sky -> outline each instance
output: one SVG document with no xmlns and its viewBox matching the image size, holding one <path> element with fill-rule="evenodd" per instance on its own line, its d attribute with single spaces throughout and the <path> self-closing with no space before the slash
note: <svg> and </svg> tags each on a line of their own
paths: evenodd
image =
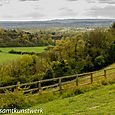
<svg viewBox="0 0 115 115">
<path fill-rule="evenodd" d="M 11 21 L 32 21 L 44 20 L 63 19 L 101 19 L 115 19 L 115 0 L 0 0 L 0 21 L 6 21 L 4 20 Z"/>
</svg>

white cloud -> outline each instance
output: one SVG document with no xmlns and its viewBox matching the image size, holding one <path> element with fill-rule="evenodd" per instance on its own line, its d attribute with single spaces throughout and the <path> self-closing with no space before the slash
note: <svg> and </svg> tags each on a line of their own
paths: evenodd
<svg viewBox="0 0 115 115">
<path fill-rule="evenodd" d="M 38 0 L 18 0 L 22 2 L 30 1 L 34 2 L 35 1 L 40 1 Z"/>
<path fill-rule="evenodd" d="M 77 0 L 67 0 L 70 1 L 79 1 Z"/>
<path fill-rule="evenodd" d="M 111 4 L 115 4 L 115 0 L 99 0 L 100 3 L 104 3 Z"/>
<path fill-rule="evenodd" d="M 115 10 L 115 6 L 108 5 L 106 6 L 101 8 L 99 7 L 95 7 L 90 10 L 90 12 L 88 12 L 88 15 L 91 16 L 98 18 L 99 17 L 104 18 L 102 17 L 107 18 L 114 18 Z"/>
<path fill-rule="evenodd" d="M 104 15 L 100 13 L 98 12 L 101 12 L 102 8 L 106 7 L 108 5 L 114 5 L 114 0 L 78 0 L 0 0 L 0 20 L 44 20 L 48 19 L 65 18 L 84 18 L 97 17 L 101 15 L 103 17 Z M 110 12 L 114 12 L 112 10 L 113 6 L 110 11 L 110 8 L 109 10 L 105 15 L 107 15 L 112 18 L 115 18 L 113 17 L 114 15 Z M 94 15 L 96 11 L 97 11 L 96 15 Z M 91 8 L 96 8 L 95 10 Z M 103 12 L 105 13 L 104 10 Z"/>
</svg>

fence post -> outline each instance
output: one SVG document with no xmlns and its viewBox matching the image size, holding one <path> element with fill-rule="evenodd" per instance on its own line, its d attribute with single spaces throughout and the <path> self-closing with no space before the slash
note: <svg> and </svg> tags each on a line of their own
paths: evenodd
<svg viewBox="0 0 115 115">
<path fill-rule="evenodd" d="M 78 75 L 77 73 L 76 80 L 76 86 L 80 85 L 78 83 Z"/>
<path fill-rule="evenodd" d="M 93 82 L 93 73 L 91 73 L 91 85 Z"/>
<path fill-rule="evenodd" d="M 41 81 L 39 81 L 38 84 L 39 92 L 41 88 Z"/>
<path fill-rule="evenodd" d="M 61 82 L 61 78 L 59 78 L 59 90 L 62 95 L 62 87 Z"/>
<path fill-rule="evenodd" d="M 104 77 L 107 78 L 106 70 L 104 70 Z"/>
</svg>

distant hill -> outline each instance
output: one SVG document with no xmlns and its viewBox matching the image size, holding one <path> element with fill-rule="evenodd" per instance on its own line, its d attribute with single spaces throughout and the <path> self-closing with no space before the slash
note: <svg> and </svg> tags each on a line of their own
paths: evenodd
<svg viewBox="0 0 115 115">
<path fill-rule="evenodd" d="M 110 26 L 114 21 L 115 23 L 115 19 L 55 19 L 57 20 L 43 21 L 0 21 L 0 27 L 3 28 L 9 29 L 10 28 L 42 28 L 57 27 L 78 27 L 76 28 L 85 27 L 106 27 Z"/>
</svg>

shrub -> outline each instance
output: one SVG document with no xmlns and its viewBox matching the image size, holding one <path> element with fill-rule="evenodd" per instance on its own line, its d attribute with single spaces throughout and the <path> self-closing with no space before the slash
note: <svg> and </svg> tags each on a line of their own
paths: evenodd
<svg viewBox="0 0 115 115">
<path fill-rule="evenodd" d="M 32 105 L 31 104 L 31 103 L 29 98 L 25 95 L 23 91 L 19 91 L 18 89 L 15 89 L 14 92 L 6 91 L 4 95 L 2 93 L 0 97 L 1 103 L 0 104 L 0 108 L 15 108 L 19 109 L 22 108 L 26 108 Z"/>
<path fill-rule="evenodd" d="M 3 76 L 5 77 L 1 78 L 0 83 L 0 87 L 6 86 L 10 85 L 18 83 L 16 82 L 18 81 L 14 78 L 9 76 Z"/>
<path fill-rule="evenodd" d="M 114 22 L 111 27 L 111 28 L 115 29 L 115 22 Z"/>
<path fill-rule="evenodd" d="M 103 67 L 104 67 L 105 61 L 104 57 L 101 55 L 97 57 L 96 57 L 94 61 L 94 64 L 97 70 Z"/>
<path fill-rule="evenodd" d="M 7 53 L 16 54 L 22 54 L 22 52 L 20 51 L 16 51 L 12 49 L 13 50 L 11 50 Z"/>
<path fill-rule="evenodd" d="M 65 91 L 62 95 L 61 98 L 65 98 L 70 97 L 75 95 L 74 91 L 72 90 L 67 90 L 69 91 Z"/>
<path fill-rule="evenodd" d="M 79 87 L 75 89 L 74 92 L 75 95 L 82 94 L 85 92 L 84 88 L 80 87 Z"/>
<path fill-rule="evenodd" d="M 106 80 L 102 80 L 101 83 L 103 85 L 108 85 L 108 81 Z"/>
<path fill-rule="evenodd" d="M 68 90 L 64 92 L 63 93 L 61 97 L 61 98 L 65 98 L 73 96 L 80 94 L 82 94 L 87 91 L 85 90 L 88 88 L 84 88 L 79 86 L 79 87 L 72 89 L 73 90 Z"/>
</svg>

